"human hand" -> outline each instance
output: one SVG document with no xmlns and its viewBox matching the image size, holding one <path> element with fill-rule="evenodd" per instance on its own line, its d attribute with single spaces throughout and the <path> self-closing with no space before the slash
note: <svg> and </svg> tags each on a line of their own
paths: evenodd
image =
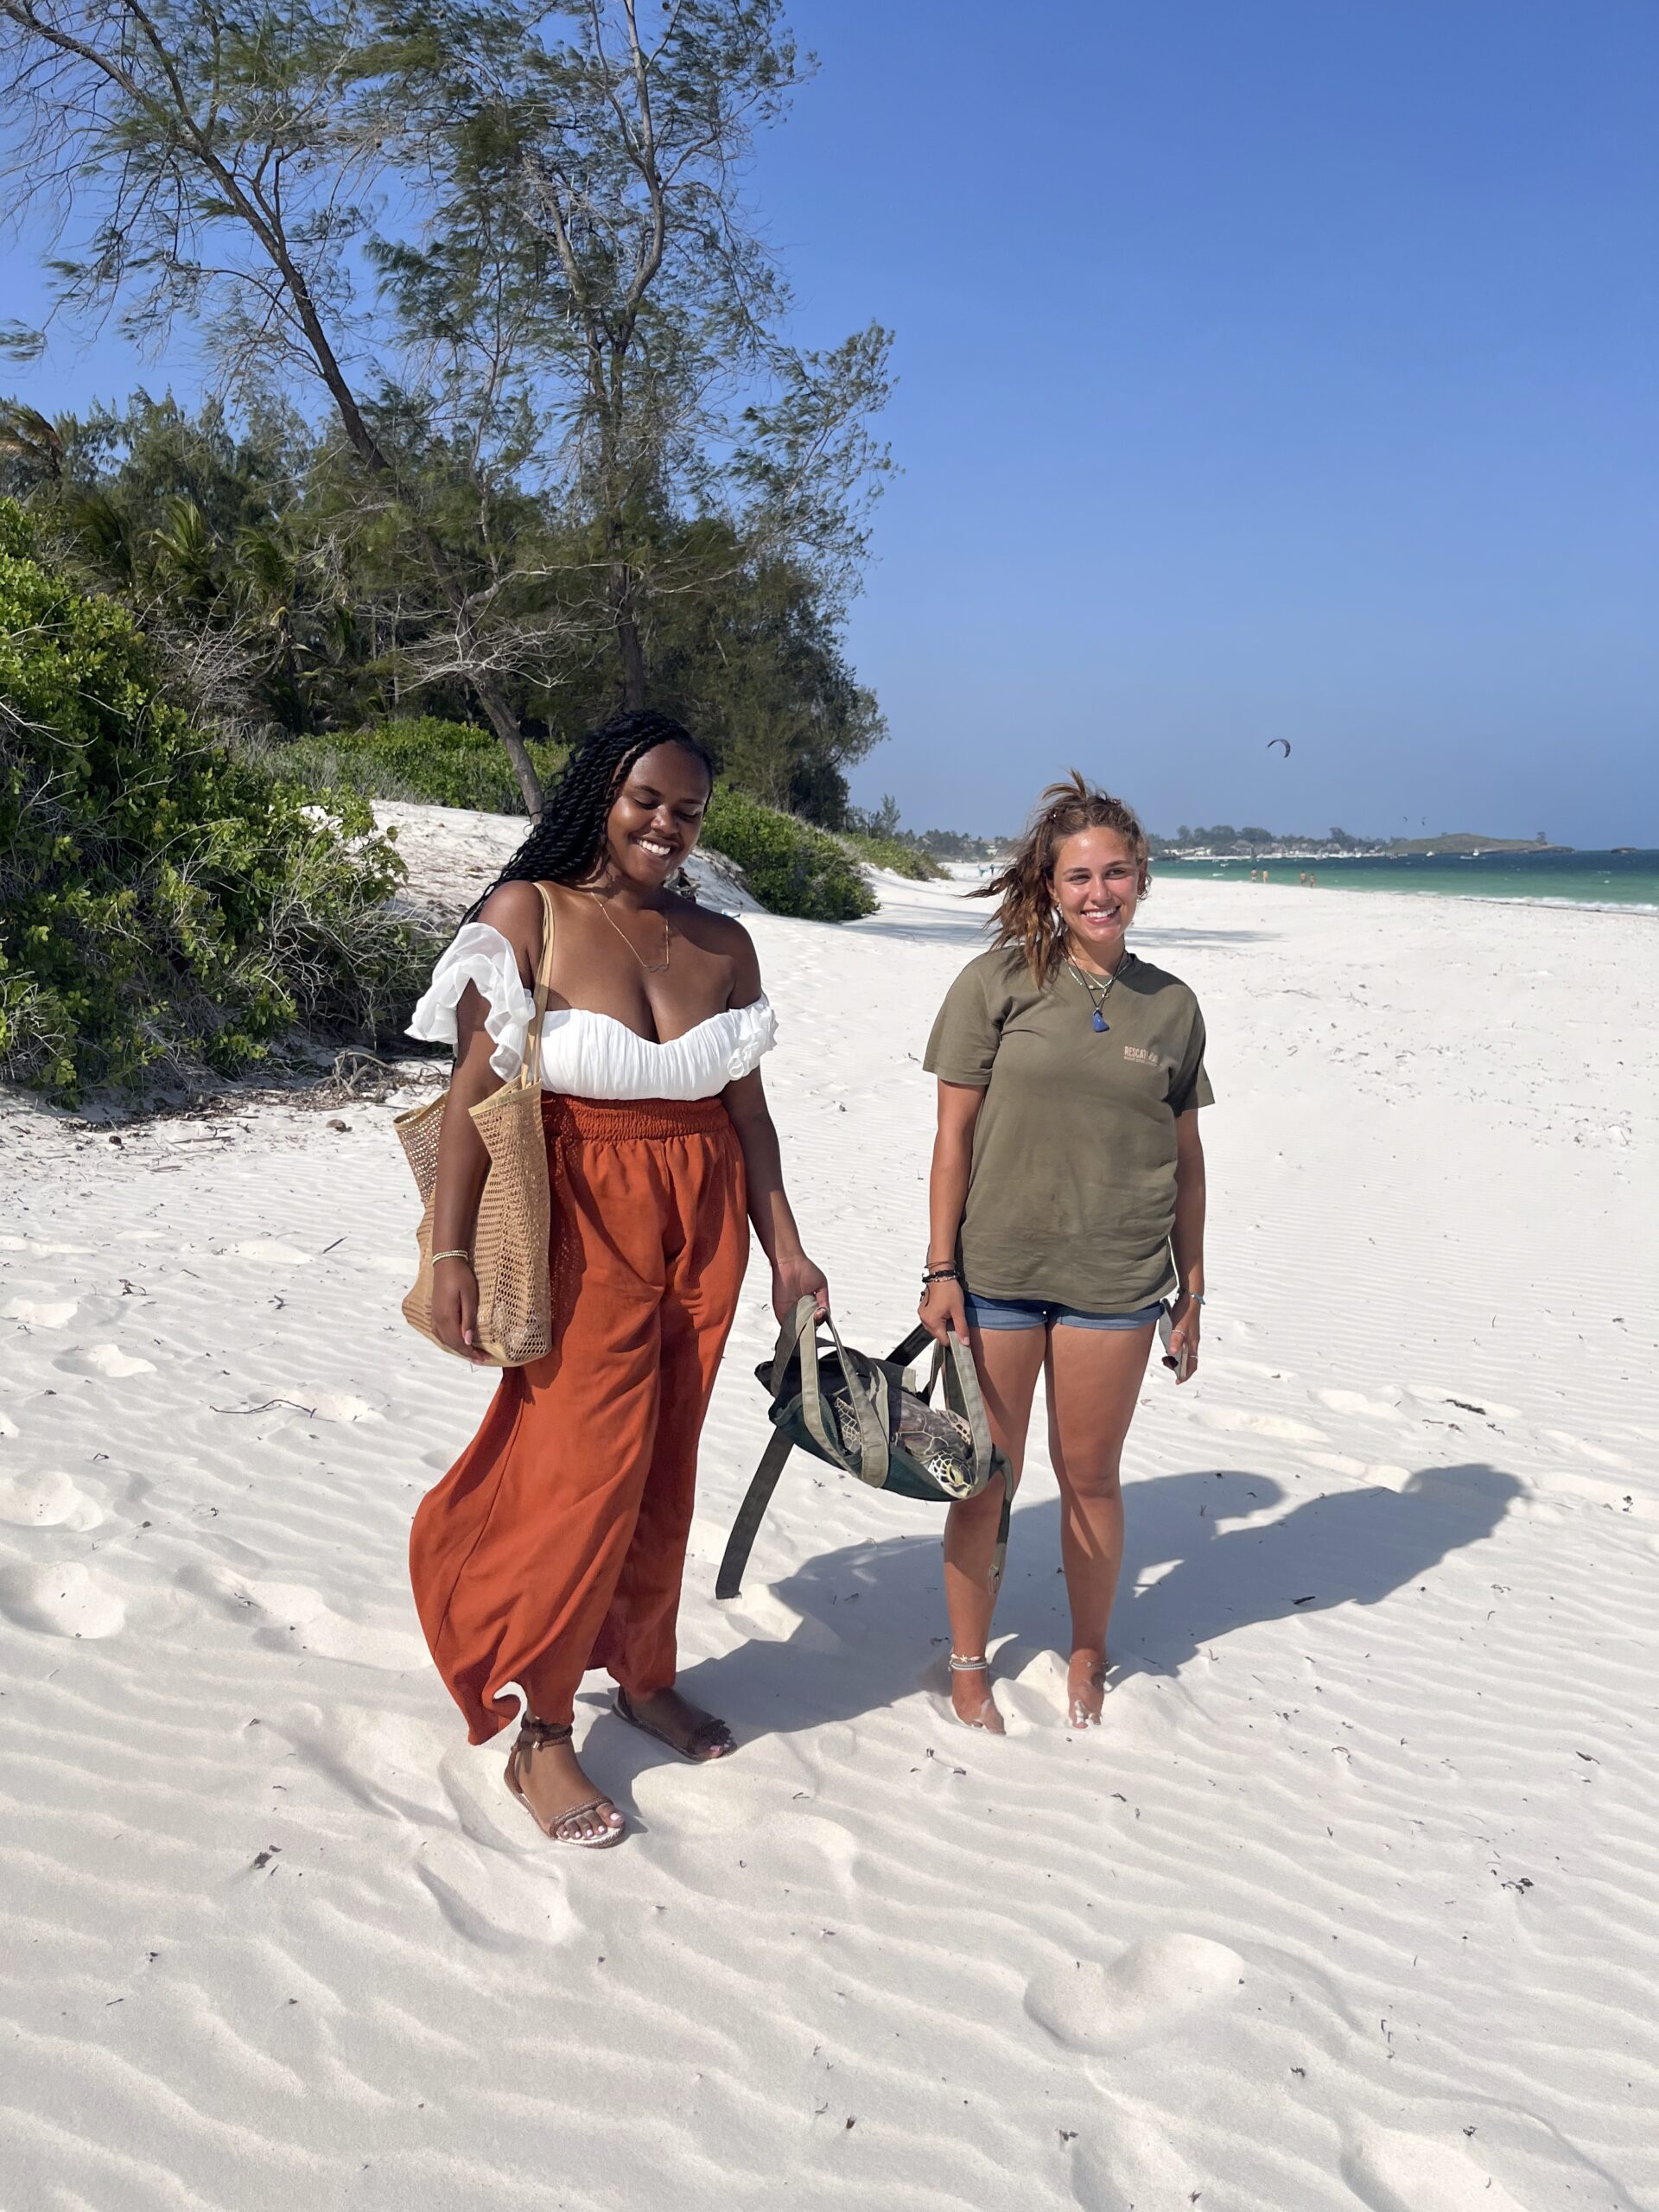
<svg viewBox="0 0 1659 2212">
<path fill-rule="evenodd" d="M 1202 1306 L 1190 1294 L 1183 1291 L 1177 1294 L 1171 1306 L 1172 1327 L 1163 1363 L 1175 1371 L 1178 1383 L 1191 1380 L 1198 1367 Z M 1185 1353 L 1185 1374 L 1180 1371 Z"/>
<path fill-rule="evenodd" d="M 967 1323 L 963 1290 L 960 1281 L 952 1277 L 939 1277 L 925 1284 L 918 1310 L 920 1321 L 937 1342 L 945 1344 L 951 1331 L 965 1343 L 967 1337 Z"/>
<path fill-rule="evenodd" d="M 790 1320 L 801 1297 L 814 1297 L 816 1317 L 821 1320 L 828 1315 L 830 1306 L 826 1277 L 803 1252 L 774 1262 L 772 1296 L 774 1312 L 780 1323 Z"/>
<path fill-rule="evenodd" d="M 478 1286 L 470 1262 L 453 1255 L 435 1262 L 432 1307 L 435 1332 L 443 1347 L 475 1364 L 490 1364 L 485 1354 L 476 1347 Z"/>
</svg>

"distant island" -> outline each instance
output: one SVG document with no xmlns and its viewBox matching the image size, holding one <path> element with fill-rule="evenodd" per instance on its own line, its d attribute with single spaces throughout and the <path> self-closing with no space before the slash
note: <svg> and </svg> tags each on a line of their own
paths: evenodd
<svg viewBox="0 0 1659 2212">
<path fill-rule="evenodd" d="M 1529 840 L 1468 832 L 1446 832 L 1430 837 L 1382 839 L 1357 835 L 1336 825 L 1325 835 L 1273 831 L 1262 826 L 1221 823 L 1207 827 L 1180 825 L 1173 837 L 1149 834 L 1148 842 L 1153 856 L 1173 859 L 1322 859 L 1433 856 L 1529 855 L 1572 852 L 1574 848 L 1552 842 L 1542 830 Z M 854 810 L 851 826 L 864 834 L 906 844 L 936 861 L 995 862 L 1012 853 L 1016 841 L 1008 836 L 988 836 L 938 829 L 918 832 L 902 827 L 897 801 L 888 797 L 879 809 L 866 814 Z"/>
<path fill-rule="evenodd" d="M 1206 828 L 1181 825 L 1173 839 L 1154 836 L 1148 839 L 1154 855 L 1173 858 L 1284 858 L 1402 857 L 1433 855 L 1471 856 L 1497 853 L 1519 856 L 1572 851 L 1572 847 L 1552 843 L 1542 830 L 1529 840 L 1475 833 L 1442 833 L 1433 837 L 1382 839 L 1363 837 L 1334 826 L 1324 837 L 1301 833 L 1275 833 L 1256 825 L 1234 826 L 1224 823 Z"/>
</svg>

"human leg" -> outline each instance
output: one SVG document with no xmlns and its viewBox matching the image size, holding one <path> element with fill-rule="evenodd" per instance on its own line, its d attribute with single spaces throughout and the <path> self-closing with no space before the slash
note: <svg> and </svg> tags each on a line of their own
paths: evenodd
<svg viewBox="0 0 1659 2212">
<path fill-rule="evenodd" d="M 1073 1726 L 1097 1723 L 1103 1705 L 1106 1637 L 1124 1544 L 1120 1460 L 1154 1333 L 1150 1325 L 1128 1329 L 1079 1327 L 1059 1320 L 1051 1332 L 1047 1384 L 1050 1449 L 1062 1500 L 1062 1560 L 1071 1620 L 1067 1704 Z"/>
<path fill-rule="evenodd" d="M 994 1482 L 976 1498 L 955 1503 L 947 1510 L 944 1536 L 944 1582 L 954 1657 L 983 1659 L 995 1602 L 991 1580 L 1002 1500 L 1001 1484 Z M 1031 1408 L 1047 1338 L 1042 1322 L 1023 1327 L 982 1327 L 970 1320 L 969 1338 L 993 1442 L 1006 1454 L 1016 1478 L 1022 1465 Z M 953 1707 L 961 1720 L 995 1733 L 1003 1732 L 1003 1725 L 990 1693 L 988 1670 L 953 1669 L 950 1681 Z"/>
<path fill-rule="evenodd" d="M 677 1612 L 694 1498 L 701 1432 L 740 1294 L 747 1251 L 741 1154 L 724 1117 L 663 1147 L 660 1167 L 666 1192 L 664 1289 L 660 1311 L 659 1416 L 631 1544 L 592 1656 L 618 1681 L 618 1712 L 687 1758 L 704 1761 L 734 1749 L 729 1729 L 676 1691 Z"/>
</svg>

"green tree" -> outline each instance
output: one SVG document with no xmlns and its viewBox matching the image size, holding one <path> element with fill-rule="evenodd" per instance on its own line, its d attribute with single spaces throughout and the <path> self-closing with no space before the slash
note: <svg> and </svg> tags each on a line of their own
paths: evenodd
<svg viewBox="0 0 1659 2212">
<path fill-rule="evenodd" d="M 784 276 L 740 194 L 741 173 L 758 130 L 780 120 L 804 68 L 777 0 L 682 0 L 646 20 L 638 0 L 579 0 L 552 9 L 534 0 L 424 0 L 410 16 L 402 82 L 432 124 L 403 140 L 442 166 L 439 213 L 431 242 L 380 255 L 410 330 L 461 334 L 509 322 L 519 364 L 534 359 L 569 471 L 565 511 L 582 533 L 576 572 L 588 575 L 615 646 L 623 703 L 643 705 L 652 677 L 651 626 L 673 596 L 709 588 L 708 545 L 681 527 L 685 515 L 725 520 L 734 568 L 779 559 L 811 570 L 833 599 L 853 588 L 864 546 L 867 503 L 888 461 L 866 427 L 887 395 L 888 334 L 874 326 L 824 353 L 799 350 L 783 336 L 792 303 Z"/>
<path fill-rule="evenodd" d="M 375 190 L 401 153 L 406 121 L 391 48 L 378 38 L 377 10 L 355 0 L 320 0 L 278 10 L 260 0 L 0 0 L 0 83 L 16 207 L 41 195 L 88 207 L 92 233 L 79 256 L 54 261 L 63 305 L 101 310 L 117 305 L 125 328 L 153 343 L 180 314 L 203 320 L 229 376 L 262 388 L 300 372 L 325 391 L 370 499 L 393 512 L 424 563 L 429 592 L 443 612 L 456 667 L 508 752 L 531 810 L 539 810 L 541 791 L 491 651 L 492 577 L 470 573 L 429 515 L 368 394 L 395 383 L 384 334 L 366 327 L 353 283 L 353 251 L 372 232 Z M 13 328 L 13 349 L 41 341 Z"/>
</svg>

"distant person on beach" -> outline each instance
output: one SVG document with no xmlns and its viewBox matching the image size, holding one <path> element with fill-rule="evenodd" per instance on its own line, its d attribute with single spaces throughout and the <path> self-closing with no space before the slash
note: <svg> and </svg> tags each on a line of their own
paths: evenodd
<svg viewBox="0 0 1659 2212">
<path fill-rule="evenodd" d="M 1071 1616 L 1067 1713 L 1077 1727 L 1101 1720 L 1107 1672 L 1105 1642 L 1124 1542 L 1119 1465 L 1163 1300 L 1173 1291 L 1170 1356 L 1180 1380 L 1197 1366 L 1204 1285 L 1205 1168 L 1197 1109 L 1211 1103 L 1201 1012 L 1189 987 L 1130 951 L 1126 937 L 1147 886 L 1147 839 L 1133 811 L 1074 775 L 1048 789 L 1014 859 L 974 896 L 997 897 L 995 943 L 956 978 L 935 1021 L 924 1064 L 939 1080 L 921 1319 L 941 1342 L 952 1329 L 969 1339 L 994 1439 L 1020 1469 L 1037 1379 L 1046 1371 L 1050 1446 L 1062 1500 L 1061 1554 Z M 963 1723 L 1002 1733 L 986 1657 L 1001 1499 L 993 1488 L 950 1509 L 944 1546 L 953 1707 Z"/>
<path fill-rule="evenodd" d="M 443 1344 L 474 1360 L 478 1289 L 469 1257 L 488 1157 L 467 1112 L 519 1069 L 525 1052 L 544 924 L 537 883 L 550 887 L 556 928 L 541 1071 L 552 1191 L 553 1350 L 539 1362 L 505 1372 L 475 1440 L 416 1510 L 410 1552 L 415 1597 L 430 1651 L 478 1744 L 510 1724 L 518 1691 L 524 1708 L 505 1780 L 554 1842 L 591 1848 L 619 1840 L 624 1818 L 578 1764 L 572 1742 L 573 1695 L 589 1668 L 611 1672 L 619 1715 L 695 1762 L 721 1758 L 736 1748 L 728 1728 L 676 1691 L 676 1625 L 701 1430 L 745 1271 L 750 1220 L 772 1264 L 773 1301 L 780 1319 L 809 1294 L 827 1309 L 826 1280 L 804 1254 L 787 1198 L 759 1066 L 775 1034 L 753 946 L 742 926 L 667 888 L 696 843 L 714 781 L 711 757 L 677 721 L 644 710 L 621 715 L 578 746 L 537 825 L 459 930 L 410 1025 L 416 1036 L 455 1044 L 457 1058 L 441 1141 L 433 1234 L 435 1324 Z"/>
</svg>

